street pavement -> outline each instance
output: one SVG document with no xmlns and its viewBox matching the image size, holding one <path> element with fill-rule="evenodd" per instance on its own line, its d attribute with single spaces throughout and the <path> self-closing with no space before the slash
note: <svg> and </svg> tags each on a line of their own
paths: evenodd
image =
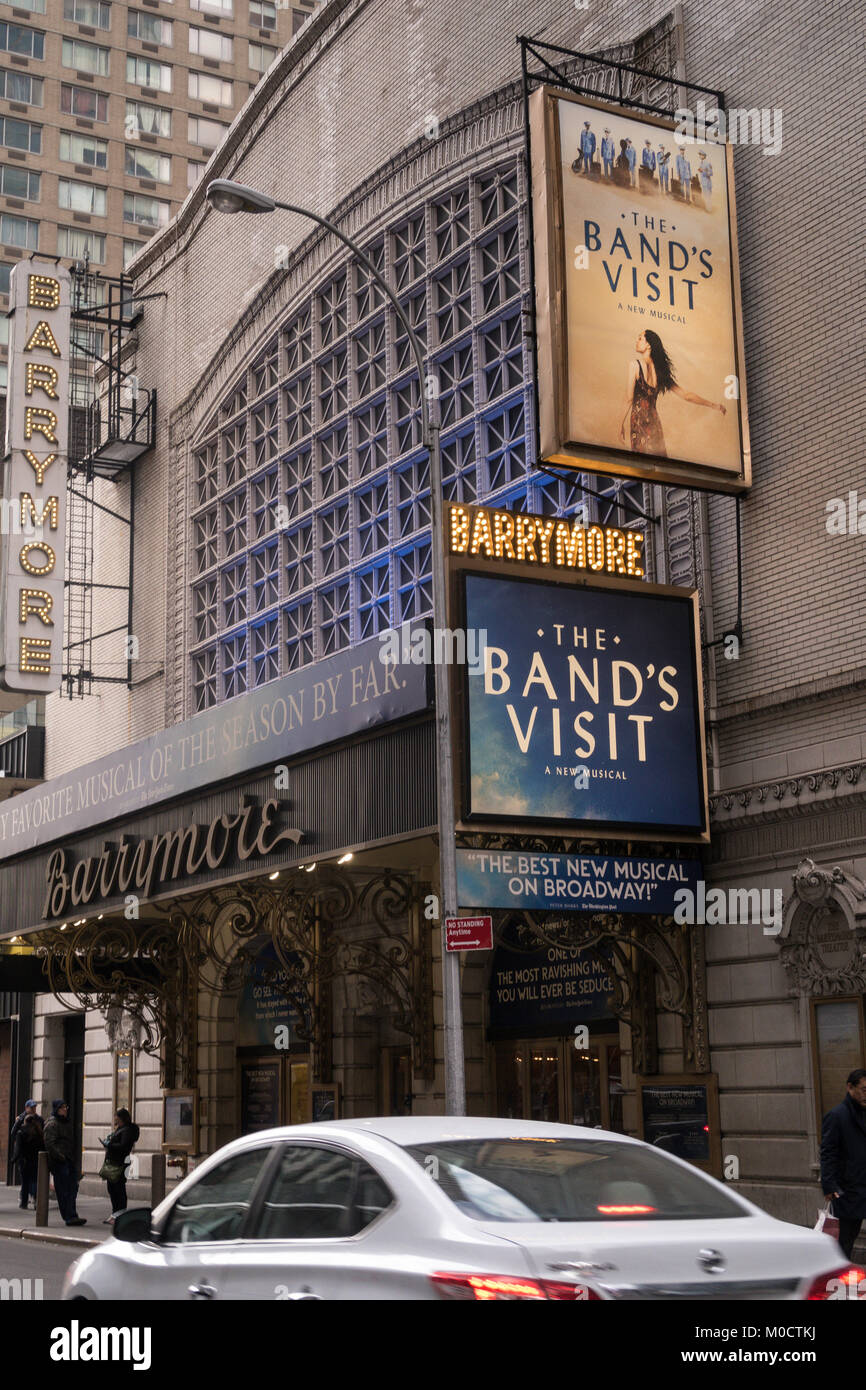
<svg viewBox="0 0 866 1390">
<path fill-rule="evenodd" d="M 62 1221 L 52 1192 L 49 1202 L 48 1227 L 35 1227 L 36 1212 L 21 1210 L 19 1206 L 20 1187 L 0 1186 L 0 1238 L 6 1237 L 64 1245 L 72 1251 L 90 1247 L 109 1237 L 113 1228 L 102 1223 L 111 1211 L 108 1197 L 95 1197 L 79 1196 L 77 1204 L 78 1215 L 86 1219 L 87 1225 L 79 1227 L 67 1227 Z M 130 1202 L 131 1207 L 145 1203 Z"/>
<path fill-rule="evenodd" d="M 51 1243 L 0 1238 L 0 1301 L 57 1301 L 61 1296 L 63 1276 L 71 1263 L 83 1252 L 79 1249 L 67 1249 Z"/>
</svg>

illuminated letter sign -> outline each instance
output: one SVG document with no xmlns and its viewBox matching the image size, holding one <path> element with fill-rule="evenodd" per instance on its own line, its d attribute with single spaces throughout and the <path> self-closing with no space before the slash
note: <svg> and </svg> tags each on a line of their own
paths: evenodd
<svg viewBox="0 0 866 1390">
<path fill-rule="evenodd" d="M 4 481 L 5 513 L 10 532 L 2 536 L 0 623 L 0 688 L 26 694 L 47 693 L 60 687 L 63 655 L 66 492 L 69 398 L 70 284 L 68 269 L 30 259 L 15 266 L 10 279 L 9 371 Z"/>
</svg>

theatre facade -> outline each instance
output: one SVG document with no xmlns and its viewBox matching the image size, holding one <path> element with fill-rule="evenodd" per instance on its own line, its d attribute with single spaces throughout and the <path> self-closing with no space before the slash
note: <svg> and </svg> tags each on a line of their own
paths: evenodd
<svg viewBox="0 0 866 1390">
<path fill-rule="evenodd" d="M 442 442 L 450 628 L 485 629 L 492 653 L 476 674 L 452 667 L 461 912 L 493 917 L 493 947 L 460 956 L 469 1112 L 599 1125 L 646 1138 L 699 1163 L 781 1217 L 813 1224 L 820 1118 L 863 1053 L 866 826 L 861 785 L 866 682 L 825 602 L 844 599 L 850 627 L 862 607 L 850 560 L 817 519 L 809 545 L 791 545 L 791 527 L 814 504 L 816 457 L 827 471 L 829 420 L 822 361 L 796 386 L 780 346 L 789 343 L 788 288 L 811 281 L 789 189 L 819 166 L 801 142 L 775 160 L 757 150 L 713 151 L 716 185 L 610 173 L 577 143 L 585 125 L 665 147 L 685 75 L 719 84 L 735 72 L 759 91 L 788 70 L 744 51 L 729 17 L 697 4 L 651 6 L 653 25 L 635 36 L 632 5 L 535 7 L 533 26 L 594 59 L 562 60 L 559 111 L 547 68 L 524 91 L 510 9 L 498 0 L 478 10 L 430 0 L 408 31 L 404 6 L 327 0 L 261 80 L 174 221 L 152 238 L 128 269 L 140 314 L 124 342 L 123 369 L 158 400 L 153 448 L 93 493 L 103 507 L 135 518 L 127 532 L 105 511 L 93 520 L 99 582 L 125 583 L 132 542 L 132 599 L 102 590 L 89 697 L 46 700 L 46 781 L 0 803 L 0 990 L 34 990 L 32 1091 L 43 1105 L 67 1092 L 81 1133 L 86 1183 L 93 1191 L 114 1106 L 127 1104 L 140 1127 L 138 1197 L 151 1152 L 183 1165 L 243 1131 L 310 1118 L 445 1111 L 435 732 L 430 675 L 431 545 L 429 460 L 421 426 L 422 397 L 435 401 Z M 618 461 L 622 395 L 641 325 L 630 301 L 659 290 L 684 385 L 704 401 L 662 406 L 670 459 Z M 206 201 L 205 184 L 231 178 L 328 218 L 359 244 L 394 290 L 430 361 L 420 383 L 404 325 L 361 261 L 324 230 L 291 213 L 223 218 Z M 768 918 L 739 922 L 703 911 L 712 888 L 770 895 Z M 591 316 L 617 287 L 624 297 L 616 338 L 593 334 Z M 557 326 L 539 308 L 538 285 L 555 304 L 576 284 L 592 286 Z M 564 228 L 576 233 L 559 281 L 544 280 L 544 260 Z M 643 199 L 656 226 L 622 222 L 619 199 Z M 559 130 L 559 174 L 532 161 Z M 815 50 L 843 52 L 848 36 L 815 29 Z M 586 226 L 596 261 L 575 266 Z M 705 920 L 677 919 L 681 893 Z"/>
</svg>

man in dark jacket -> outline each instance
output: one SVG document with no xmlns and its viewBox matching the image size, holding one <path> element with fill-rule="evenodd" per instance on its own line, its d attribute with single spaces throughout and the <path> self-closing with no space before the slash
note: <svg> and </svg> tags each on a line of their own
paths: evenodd
<svg viewBox="0 0 866 1390">
<path fill-rule="evenodd" d="M 66 1226 L 77 1226 L 86 1224 L 86 1220 L 78 1216 L 76 1207 L 78 1187 L 78 1174 L 74 1158 L 73 1141 L 73 1132 L 67 1103 L 63 1099 L 52 1102 L 52 1117 L 44 1126 L 44 1140 L 60 1212 Z"/>
<path fill-rule="evenodd" d="M 28 1099 L 25 1104 L 24 1111 L 16 1120 L 11 1133 L 11 1159 L 17 1167 L 21 1183 L 19 1207 L 27 1211 L 30 1198 L 35 1208 L 38 1167 L 38 1154 L 44 1147 L 42 1121 L 37 1112 L 35 1099 Z"/>
<path fill-rule="evenodd" d="M 824 1195 L 833 1198 L 833 1214 L 839 1218 L 840 1225 L 839 1242 L 847 1258 L 853 1260 L 853 1249 L 862 1221 L 866 1216 L 866 1069 L 856 1068 L 847 1078 L 845 1099 L 824 1117 L 822 1127 L 821 1160 L 821 1182 Z"/>
</svg>

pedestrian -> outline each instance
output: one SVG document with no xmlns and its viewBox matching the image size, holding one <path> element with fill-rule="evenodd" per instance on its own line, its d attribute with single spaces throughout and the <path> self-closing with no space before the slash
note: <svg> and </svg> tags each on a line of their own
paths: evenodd
<svg viewBox="0 0 866 1390">
<path fill-rule="evenodd" d="M 108 1192 L 112 1205 L 111 1215 L 102 1224 L 111 1224 L 118 1213 L 126 1209 L 127 1205 L 126 1180 L 126 1164 L 134 1144 L 138 1141 L 140 1134 L 139 1126 L 132 1122 L 130 1112 L 123 1107 L 115 1113 L 115 1129 L 101 1142 L 105 1150 L 105 1160 L 99 1174 L 106 1181 Z"/>
<path fill-rule="evenodd" d="M 67 1102 L 63 1099 L 53 1100 L 51 1117 L 44 1126 L 44 1141 L 48 1156 L 49 1167 L 54 1181 L 55 1192 L 61 1216 L 67 1226 L 78 1226 L 86 1224 L 86 1220 L 77 1214 L 77 1198 L 79 1177 L 74 1156 L 73 1131 Z"/>
<path fill-rule="evenodd" d="M 25 1102 L 24 1111 L 16 1120 L 11 1133 L 11 1159 L 17 1168 L 21 1186 L 19 1207 L 26 1211 L 31 1200 L 35 1209 L 36 1203 L 38 1164 L 38 1154 L 44 1148 L 43 1123 L 37 1112 L 36 1100 L 30 1099 Z"/>
<path fill-rule="evenodd" d="M 849 1073 L 846 1083 L 846 1095 L 842 1102 L 824 1116 L 822 1124 L 821 1161 L 821 1182 L 824 1195 L 833 1199 L 833 1213 L 839 1220 L 839 1243 L 848 1260 L 853 1260 L 853 1248 L 866 1214 L 866 1068 L 856 1068 Z"/>
</svg>

